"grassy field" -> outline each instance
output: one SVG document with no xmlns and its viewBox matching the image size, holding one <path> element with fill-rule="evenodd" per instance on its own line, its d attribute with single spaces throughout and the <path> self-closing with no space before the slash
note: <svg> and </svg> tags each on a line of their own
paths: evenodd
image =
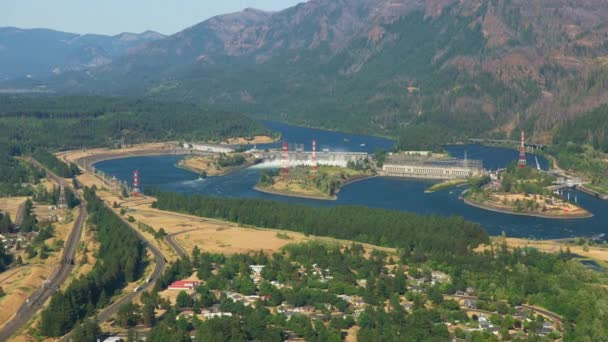
<svg viewBox="0 0 608 342">
<path fill-rule="evenodd" d="M 14 221 L 17 214 L 18 209 L 20 205 L 24 204 L 28 197 L 0 197 L 0 211 L 9 213 L 11 220 Z"/>
<path fill-rule="evenodd" d="M 28 260 L 23 250 L 17 253 L 15 257 L 20 256 L 27 265 L 19 268 L 12 268 L 0 274 L 0 285 L 6 293 L 6 296 L 0 298 L 0 326 L 4 325 L 16 312 L 34 290 L 42 286 L 42 283 L 49 277 L 53 270 L 59 262 L 62 254 L 61 250 L 51 253 L 47 259 L 42 260 L 37 256 Z M 59 240 L 66 241 L 73 226 L 72 221 L 65 224 L 54 223 L 55 231 L 54 236 L 46 241 L 47 246 L 54 246 L 55 242 Z M 73 218 L 78 215 L 78 208 L 75 208 L 72 212 Z"/>
</svg>

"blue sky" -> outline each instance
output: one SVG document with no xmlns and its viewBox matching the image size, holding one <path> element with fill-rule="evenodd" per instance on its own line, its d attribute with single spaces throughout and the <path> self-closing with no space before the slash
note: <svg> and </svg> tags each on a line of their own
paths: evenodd
<svg viewBox="0 0 608 342">
<path fill-rule="evenodd" d="M 49 28 L 67 32 L 82 33 L 116 34 L 123 32 L 140 32 L 150 29 L 166 34 L 172 34 L 215 15 L 236 12 L 248 7 L 274 11 L 289 7 L 306 0 L 0 0 L 0 26 L 14 26 L 22 28 Z"/>
</svg>

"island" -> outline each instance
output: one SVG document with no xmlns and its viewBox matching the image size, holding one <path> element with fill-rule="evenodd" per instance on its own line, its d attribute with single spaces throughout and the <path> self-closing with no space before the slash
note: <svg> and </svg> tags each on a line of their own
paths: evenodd
<svg viewBox="0 0 608 342">
<path fill-rule="evenodd" d="M 238 152 L 232 152 L 230 153 L 211 153 L 204 155 L 191 155 L 186 157 L 178 162 L 177 166 L 200 174 L 203 178 L 207 176 L 221 176 L 237 170 L 251 166 L 259 162 L 257 158 L 251 154 Z"/>
<path fill-rule="evenodd" d="M 350 163 L 347 167 L 320 165 L 316 170 L 310 166 L 302 165 L 290 168 L 288 174 L 282 174 L 278 169 L 268 169 L 263 171 L 257 184 L 254 190 L 269 193 L 297 197 L 327 200 L 336 200 L 338 193 L 343 186 L 358 180 L 365 179 L 375 175 L 369 163 L 361 164 Z"/>
<path fill-rule="evenodd" d="M 480 179 L 475 182 L 471 183 L 471 187 L 463 192 L 463 199 L 468 204 L 483 209 L 513 214 L 549 218 L 564 219 L 585 218 L 592 217 L 591 213 L 577 205 L 575 197 L 566 199 L 562 195 L 559 185 L 555 185 L 556 177 L 547 172 L 541 171 L 528 167 L 519 167 L 513 164 L 505 170 Z"/>
</svg>

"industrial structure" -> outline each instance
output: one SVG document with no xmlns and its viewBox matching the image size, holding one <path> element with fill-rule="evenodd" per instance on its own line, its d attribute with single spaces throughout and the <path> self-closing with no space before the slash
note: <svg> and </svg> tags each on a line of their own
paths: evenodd
<svg viewBox="0 0 608 342">
<path fill-rule="evenodd" d="M 317 177 L 316 176 L 318 172 L 318 167 L 316 155 L 316 140 L 312 140 L 312 157 L 311 176 L 310 174 L 311 178 Z"/>
<path fill-rule="evenodd" d="M 484 174 L 482 161 L 478 160 L 461 159 L 453 158 L 440 158 L 395 154 L 390 154 L 387 158 L 382 168 L 381 174 L 385 176 L 435 179 L 447 179 L 466 178 L 480 176 Z"/>
<path fill-rule="evenodd" d="M 182 147 L 185 149 L 188 149 L 194 152 L 196 151 L 201 152 L 224 153 L 231 153 L 236 151 L 235 147 L 228 145 L 204 144 L 206 143 L 183 143 Z"/>
<path fill-rule="evenodd" d="M 523 130 L 521 130 L 521 140 L 519 150 L 519 154 L 518 167 L 521 168 L 525 168 L 527 164 L 525 152 L 525 134 Z"/>
<path fill-rule="evenodd" d="M 317 172 L 319 165 L 347 167 L 349 162 L 361 162 L 370 158 L 370 155 L 364 152 L 335 152 L 327 150 L 317 151 L 317 146 L 316 141 L 312 140 L 313 147 L 312 151 L 306 151 L 299 145 L 295 144 L 291 145 L 286 142 L 283 143 L 281 150 L 276 151 L 256 151 L 252 153 L 256 159 L 260 159 L 263 166 L 281 168 L 280 172 L 282 176 L 286 176 L 290 167 L 301 166 L 310 166 L 312 174 Z"/>
<path fill-rule="evenodd" d="M 289 166 L 288 157 L 289 159 L 288 152 L 288 144 L 287 142 L 283 142 L 282 146 L 281 155 L 281 171 L 280 173 L 282 178 L 287 178 L 289 173 Z"/>
<path fill-rule="evenodd" d="M 140 195 L 139 182 L 139 174 L 138 170 L 135 170 L 133 173 L 133 183 L 132 196 L 137 197 Z"/>
</svg>

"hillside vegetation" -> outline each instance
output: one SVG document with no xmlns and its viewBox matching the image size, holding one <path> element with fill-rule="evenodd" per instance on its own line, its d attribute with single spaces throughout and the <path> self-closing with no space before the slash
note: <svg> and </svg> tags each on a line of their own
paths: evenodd
<svg viewBox="0 0 608 342">
<path fill-rule="evenodd" d="M 117 147 L 123 142 L 130 144 L 156 141 L 179 140 L 219 140 L 232 137 L 251 136 L 267 132 L 260 124 L 239 114 L 207 110 L 190 104 L 121 98 L 112 98 L 92 96 L 70 96 L 66 97 L 3 97 L 0 101 L 0 144 L 16 145 L 22 152 L 37 147 L 43 147 L 51 150 L 100 146 Z"/>
<path fill-rule="evenodd" d="M 472 136 L 508 137 L 522 127 L 536 139 L 548 142 L 548 134 L 554 126 L 608 102 L 607 33 L 608 2 L 601 0 L 578 1 L 564 0 L 469 0 L 321 0 L 306 2 L 276 13 L 269 13 L 250 9 L 209 19 L 174 35 L 154 41 L 105 65 L 82 72 L 65 72 L 49 79 L 22 80 L 6 86 L 25 88 L 44 85 L 54 90 L 72 92 L 91 91 L 117 95 L 125 94 L 190 101 L 294 123 L 367 133 L 401 136 L 401 145 L 410 148 L 426 148 Z"/>
</svg>

